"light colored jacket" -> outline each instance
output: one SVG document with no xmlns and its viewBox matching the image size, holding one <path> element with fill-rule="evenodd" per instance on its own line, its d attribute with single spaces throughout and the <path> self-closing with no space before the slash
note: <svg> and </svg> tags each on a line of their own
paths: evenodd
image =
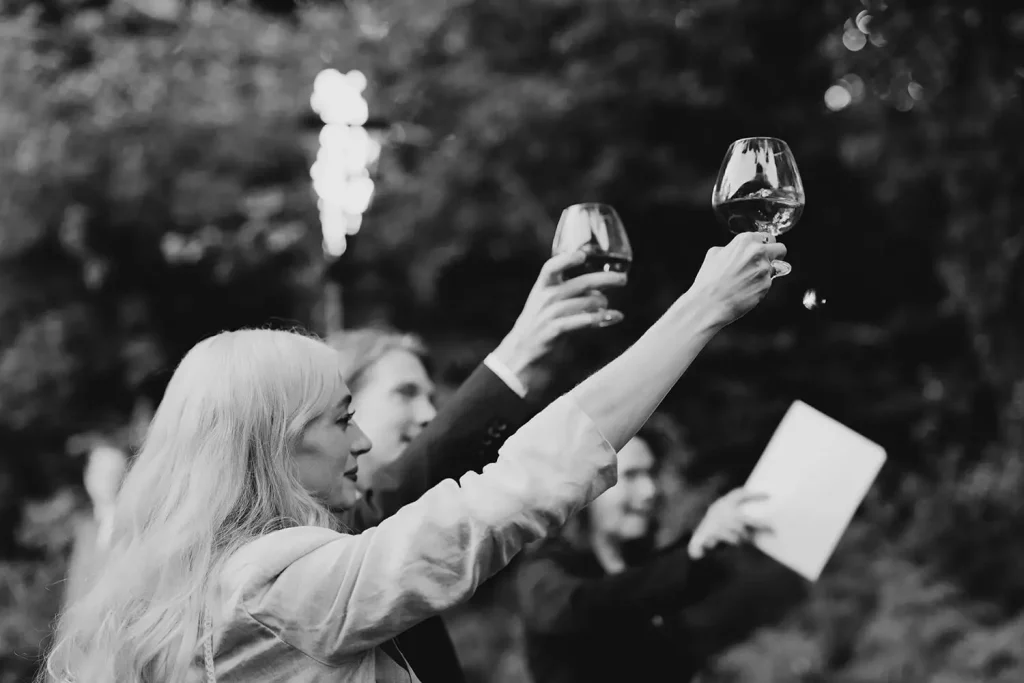
<svg viewBox="0 0 1024 683">
<path fill-rule="evenodd" d="M 378 526 L 355 536 L 315 527 L 298 527 L 271 533 L 243 547 L 227 560 L 211 609 L 213 662 L 217 683 L 338 683 L 417 683 L 416 676 L 380 647 L 393 647 L 391 639 L 421 621 L 468 599 L 479 585 L 507 564 L 524 545 L 552 533 L 616 481 L 615 451 L 570 396 L 564 396 L 547 408 L 511 437 L 500 450 L 498 460 L 478 473 L 466 473 L 459 482 L 446 480 Z M 190 683 L 206 680 L 201 648 L 190 674 Z"/>
</svg>

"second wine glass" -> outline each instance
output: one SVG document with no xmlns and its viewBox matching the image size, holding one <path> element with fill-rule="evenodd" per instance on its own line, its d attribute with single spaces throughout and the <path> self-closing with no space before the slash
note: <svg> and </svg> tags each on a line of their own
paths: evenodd
<svg viewBox="0 0 1024 683">
<path fill-rule="evenodd" d="M 570 279 L 589 272 L 619 272 L 628 273 L 633 259 L 633 252 L 621 218 L 611 205 L 596 203 L 581 203 L 570 206 L 563 210 L 556 230 L 552 246 L 552 255 L 574 251 L 583 251 L 586 255 L 585 262 L 564 272 L 564 279 Z"/>
<path fill-rule="evenodd" d="M 555 234 L 552 246 L 552 255 L 580 250 L 585 252 L 587 256 L 583 264 L 565 272 L 566 280 L 587 272 L 628 272 L 634 256 L 622 220 L 612 206 L 596 203 L 583 203 L 570 206 L 563 210 Z"/>
</svg>

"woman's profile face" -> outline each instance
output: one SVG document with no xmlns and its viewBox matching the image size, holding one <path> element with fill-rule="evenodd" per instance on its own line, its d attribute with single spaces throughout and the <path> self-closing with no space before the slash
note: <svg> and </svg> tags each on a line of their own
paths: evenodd
<svg viewBox="0 0 1024 683">
<path fill-rule="evenodd" d="M 622 448 L 618 455 L 618 482 L 589 505 L 590 524 L 592 533 L 622 541 L 638 540 L 649 533 L 656 511 L 656 504 L 659 492 L 656 481 L 657 463 L 654 453 L 643 439 L 635 437 Z"/>
<path fill-rule="evenodd" d="M 352 418 L 351 395 L 347 389 L 336 405 L 315 419 L 304 431 L 294 455 L 300 481 L 309 492 L 333 509 L 346 509 L 355 504 L 360 498 L 356 483 L 360 456 L 370 450 L 372 444 Z"/>
<path fill-rule="evenodd" d="M 374 444 L 374 448 L 361 459 L 359 481 L 361 490 L 373 489 L 373 481 L 380 468 L 395 461 L 409 444 L 436 415 L 434 400 L 435 387 L 419 357 L 407 350 L 393 349 L 382 356 L 366 372 L 364 381 L 355 396 L 355 406 L 359 411 L 361 423 Z"/>
</svg>

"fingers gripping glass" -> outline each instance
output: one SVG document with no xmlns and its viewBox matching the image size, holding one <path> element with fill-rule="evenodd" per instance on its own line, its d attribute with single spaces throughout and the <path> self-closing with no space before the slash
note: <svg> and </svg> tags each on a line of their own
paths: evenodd
<svg viewBox="0 0 1024 683">
<path fill-rule="evenodd" d="M 586 273 L 597 272 L 619 272 L 628 273 L 633 259 L 632 249 L 621 218 L 611 206 L 598 203 L 583 203 L 570 206 L 563 210 L 555 234 L 552 246 L 552 256 L 579 250 L 585 253 L 585 261 L 580 265 L 564 271 L 564 279 L 570 279 Z M 616 322 L 602 319 L 601 327 Z"/>
<path fill-rule="evenodd" d="M 734 234 L 745 232 L 758 232 L 777 237 L 791 229 L 800 220 L 805 204 L 805 195 L 802 180 L 794 157 L 787 143 L 776 138 L 764 137 L 738 139 L 730 145 L 720 168 L 713 192 L 712 206 L 719 221 Z M 772 277 L 783 276 L 791 272 L 791 266 L 786 261 L 772 261 Z"/>
</svg>

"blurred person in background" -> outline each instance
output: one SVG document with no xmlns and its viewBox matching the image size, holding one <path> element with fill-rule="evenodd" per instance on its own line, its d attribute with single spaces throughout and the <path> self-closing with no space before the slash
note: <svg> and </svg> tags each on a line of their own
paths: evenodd
<svg viewBox="0 0 1024 683">
<path fill-rule="evenodd" d="M 615 273 L 588 273 L 563 282 L 563 271 L 579 264 L 583 252 L 554 256 L 545 263 L 512 330 L 473 372 L 438 414 L 435 405 L 435 386 L 431 376 L 429 355 L 423 342 L 414 335 L 374 327 L 338 332 L 326 342 L 340 354 L 342 369 L 353 395 L 353 406 L 374 448 L 360 457 L 358 482 L 363 498 L 339 517 L 345 527 L 358 532 L 374 526 L 445 479 L 456 479 L 495 460 L 504 441 L 547 403 L 546 389 L 557 369 L 553 365 L 554 351 L 562 344 L 572 345 L 573 333 L 621 320 L 622 312 L 607 309 L 608 301 L 602 291 L 625 284 L 625 276 Z M 423 622 L 397 638 L 398 644 L 423 683 L 454 683 L 465 680 L 454 646 L 439 616 Z"/>
<path fill-rule="evenodd" d="M 101 557 L 110 539 L 116 496 L 128 468 L 128 455 L 120 448 L 108 443 L 101 442 L 89 447 L 83 475 L 83 483 L 92 508 L 92 515 L 77 524 L 66 577 L 64 602 L 71 602 L 84 591 L 87 579 Z"/>
<path fill-rule="evenodd" d="M 442 482 L 374 528 L 358 534 L 342 533 L 332 511 L 350 507 L 358 501 L 358 459 L 373 447 L 354 419 L 337 352 L 319 340 L 284 331 L 250 330 L 222 333 L 198 343 L 179 363 L 117 499 L 110 547 L 95 583 L 62 613 L 44 674 L 65 682 L 165 683 L 283 681 L 381 683 L 418 680 L 392 639 L 416 624 L 469 598 L 480 583 L 501 569 L 526 544 L 554 532 L 616 481 L 616 454 L 634 436 L 708 342 L 723 328 L 756 306 L 771 288 L 770 259 L 783 256 L 786 249 L 747 232 L 708 254 L 690 289 L 627 351 L 535 416 L 502 447 L 498 459 L 480 473 Z"/>
<path fill-rule="evenodd" d="M 97 524 L 96 543 L 98 548 L 102 549 L 106 547 L 110 540 L 116 496 L 128 468 L 128 455 L 119 448 L 108 445 L 103 445 L 95 448 L 90 452 L 83 478 L 85 487 L 90 499 Z"/>
<path fill-rule="evenodd" d="M 663 549 L 656 548 L 659 505 L 663 492 L 663 470 L 683 446 L 658 414 L 618 454 L 618 482 L 568 523 L 561 536 L 549 540 L 525 558 L 517 575 L 517 591 L 524 625 L 527 665 L 535 683 L 575 683 L 611 681 L 693 680 L 712 655 L 741 639 L 766 618 L 759 594 L 779 589 L 779 581 L 794 582 L 781 567 L 752 566 L 722 548 L 737 551 L 757 532 L 770 532 L 770 528 L 745 509 L 745 504 L 765 497 L 739 488 L 714 501 L 692 533 L 686 533 Z"/>
<path fill-rule="evenodd" d="M 130 456 L 140 445 L 153 414 L 152 404 L 146 397 L 137 397 L 129 422 L 126 426 L 106 432 L 91 431 L 73 436 L 68 442 L 67 450 L 70 454 L 87 458 L 83 473 L 83 483 L 91 508 L 90 514 L 76 521 L 72 546 L 65 579 L 64 604 L 71 602 L 84 591 L 90 575 L 101 560 L 110 538 L 116 497 L 129 466 Z"/>
</svg>

